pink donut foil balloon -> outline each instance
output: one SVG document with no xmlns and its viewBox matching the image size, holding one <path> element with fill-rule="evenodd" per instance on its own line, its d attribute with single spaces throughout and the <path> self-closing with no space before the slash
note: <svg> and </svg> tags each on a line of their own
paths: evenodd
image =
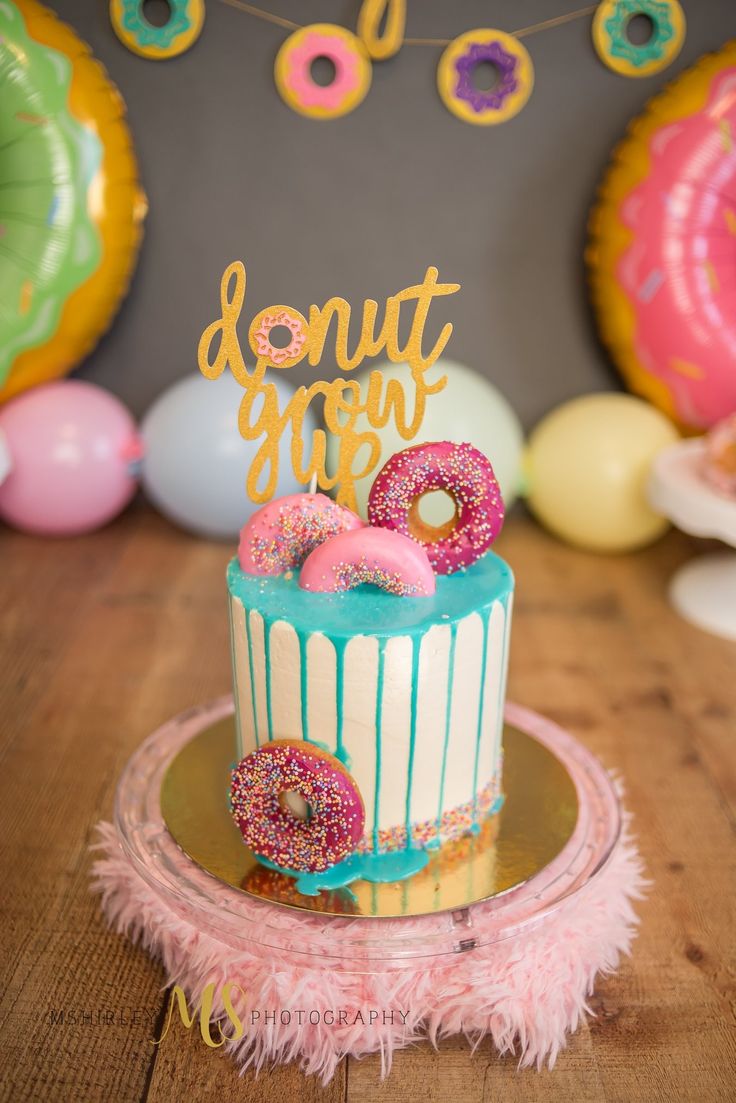
<svg viewBox="0 0 736 1103">
<path fill-rule="evenodd" d="M 617 150 L 591 219 L 591 239 L 588 253 L 593 295 L 604 340 L 631 388 L 651 401 L 685 427 L 702 431 L 736 409 L 736 42 L 731 42 L 715 55 L 706 56 L 652 101 Z"/>
<path fill-rule="evenodd" d="M 317 547 L 307 559 L 300 574 L 299 584 L 302 589 L 313 592 L 336 592 L 350 590 L 364 584 L 372 585 L 397 596 L 406 597 L 421 597 L 435 594 L 436 580 L 430 563 L 424 550 L 411 539 L 388 529 L 366 527 L 341 533 Z"/>
</svg>

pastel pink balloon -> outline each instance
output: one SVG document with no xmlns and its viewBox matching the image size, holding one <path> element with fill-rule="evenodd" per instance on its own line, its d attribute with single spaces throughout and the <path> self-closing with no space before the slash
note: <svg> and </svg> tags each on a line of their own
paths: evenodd
<svg viewBox="0 0 736 1103">
<path fill-rule="evenodd" d="M 397 596 L 406 597 L 423 597 L 435 594 L 436 580 L 426 552 L 420 545 L 410 538 L 390 529 L 366 527 L 343 532 L 327 540 L 312 551 L 302 567 L 299 582 L 300 588 L 313 592 L 334 592 L 350 590 L 364 584 L 373 585 Z"/>
<path fill-rule="evenodd" d="M 136 491 L 135 463 L 143 453 L 133 417 L 117 398 L 96 385 L 80 380 L 65 380 L 35 387 L 0 407 L 0 450 L 7 453 L 11 469 L 0 486 L 0 517 L 18 529 L 37 534 L 63 536 L 87 532 L 106 524 L 124 508 Z"/>
</svg>

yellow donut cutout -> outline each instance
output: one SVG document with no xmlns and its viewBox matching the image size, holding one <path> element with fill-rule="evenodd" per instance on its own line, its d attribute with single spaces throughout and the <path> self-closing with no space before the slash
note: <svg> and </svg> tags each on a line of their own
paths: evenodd
<svg viewBox="0 0 736 1103">
<path fill-rule="evenodd" d="M 614 149 L 588 220 L 588 241 L 585 256 L 591 298 L 601 338 L 630 390 L 646 399 L 665 413 L 685 432 L 693 431 L 678 412 L 672 392 L 640 359 L 636 351 L 637 320 L 634 306 L 622 285 L 618 270 L 623 256 L 631 247 L 636 233 L 622 221 L 621 210 L 624 201 L 650 174 L 652 166 L 650 150 L 653 136 L 664 129 L 701 112 L 708 101 L 712 82 L 725 70 L 736 65 L 736 39 L 715 53 L 706 55 L 672 82 L 648 102 L 642 114 L 629 124 L 627 135 Z"/>
<path fill-rule="evenodd" d="M 685 38 L 686 22 L 683 10 L 677 0 L 602 0 L 595 13 L 592 24 L 592 35 L 595 48 L 600 58 L 610 69 L 625 77 L 641 78 L 653 75 L 668 67 L 679 54 Z M 652 35 L 648 42 L 638 45 L 631 42 L 626 34 L 629 21 L 638 16 L 646 16 L 652 23 Z"/>
<path fill-rule="evenodd" d="M 205 0 L 169 0 L 170 18 L 163 26 L 155 26 L 147 21 L 143 9 L 143 0 L 110 0 L 110 20 L 118 39 L 132 52 L 148 60 L 167 60 L 183 54 L 193 46 L 202 32 L 205 16 Z"/>
<path fill-rule="evenodd" d="M 370 87 L 372 75 L 372 66 L 366 50 L 359 38 L 344 28 L 331 24 L 312 24 L 296 31 L 285 40 L 276 57 L 274 70 L 275 84 L 282 99 L 293 110 L 306 117 L 316 119 L 333 119 L 350 113 L 363 101 Z M 311 72 L 312 63 L 318 58 L 327 58 L 335 67 L 335 77 L 329 85 L 321 86 L 314 81 Z"/>
<path fill-rule="evenodd" d="M 102 67 L 71 28 L 60 21 L 53 12 L 33 0 L 18 0 L 4 9 L 29 45 L 23 65 L 26 76 L 33 70 L 32 51 L 39 50 L 48 57 L 52 69 L 54 56 L 62 53 L 71 66 L 64 110 L 80 133 L 88 132 L 99 151 L 99 159 L 89 182 L 78 180 L 65 184 L 76 192 L 73 202 L 82 210 L 95 238 L 94 269 L 62 299 L 57 320 L 44 331 L 17 336 L 19 351 L 12 359 L 0 390 L 0 403 L 33 386 L 65 375 L 90 353 L 109 326 L 129 286 L 140 245 L 147 203 L 138 178 L 138 169 L 122 98 Z M 34 301 L 34 288 L 42 286 L 48 275 L 46 263 L 38 272 L 28 271 L 14 323 Z M 11 217 L 3 216 L 0 221 L 9 227 L 6 243 L 15 229 Z M 27 118 L 29 126 L 34 122 L 31 103 Z M 10 188 L 6 187 L 4 208 L 8 207 Z M 0 341 L 6 339 L 0 318 Z M 68 192 L 60 202 L 69 203 Z M 53 191 L 53 179 L 46 182 Z M 51 210 L 42 223 L 50 220 Z"/>
<path fill-rule="evenodd" d="M 442 53 L 437 72 L 437 83 L 439 94 L 449 111 L 464 122 L 480 126 L 497 125 L 510 119 L 520 112 L 530 97 L 534 83 L 534 69 L 529 53 L 519 40 L 504 32 L 492 29 L 476 29 L 465 33 L 454 40 Z M 486 90 L 476 89 L 472 76 L 476 67 L 485 63 L 493 65 L 497 72 L 497 81 L 493 88 Z"/>
</svg>

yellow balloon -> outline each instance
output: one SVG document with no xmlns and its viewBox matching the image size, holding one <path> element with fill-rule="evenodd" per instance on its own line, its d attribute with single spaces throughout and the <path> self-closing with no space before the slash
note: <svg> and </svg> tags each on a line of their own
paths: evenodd
<svg viewBox="0 0 736 1103">
<path fill-rule="evenodd" d="M 674 425 L 660 412 L 640 399 L 624 394 L 605 394 L 588 395 L 568 402 L 547 415 L 530 435 L 525 461 L 528 504 L 537 519 L 559 538 L 585 549 L 602 552 L 622 552 L 647 545 L 662 535 L 669 523 L 650 508 L 646 495 L 646 483 L 651 463 L 658 452 L 679 438 Z"/>
</svg>

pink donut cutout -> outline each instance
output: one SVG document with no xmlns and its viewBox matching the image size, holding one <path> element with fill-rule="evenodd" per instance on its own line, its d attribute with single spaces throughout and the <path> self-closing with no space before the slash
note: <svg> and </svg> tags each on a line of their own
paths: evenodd
<svg viewBox="0 0 736 1103">
<path fill-rule="evenodd" d="M 397 596 L 406 597 L 421 597 L 435 594 L 436 581 L 427 555 L 419 545 L 409 538 L 387 529 L 365 527 L 344 532 L 323 543 L 313 551 L 304 563 L 299 580 L 300 587 L 311 592 L 337 592 L 350 590 L 364 584 L 372 585 Z"/>
<path fill-rule="evenodd" d="M 504 518 L 504 503 L 491 464 L 485 455 L 468 443 L 435 442 L 410 447 L 392 456 L 376 477 L 369 495 L 368 514 L 370 524 L 409 537 L 423 548 L 435 573 L 446 575 L 471 565 L 486 552 L 501 530 Z M 455 502 L 455 516 L 443 525 L 434 528 L 420 518 L 418 502 L 425 493 L 444 490 Z"/>
<path fill-rule="evenodd" d="M 246 844 L 257 854 L 285 870 L 304 872 L 321 872 L 337 864 L 351 854 L 362 837 L 365 819 L 364 805 L 357 785 L 338 759 L 326 751 L 300 740 L 276 740 L 262 746 L 242 759 L 232 772 L 230 795 L 231 812 Z M 303 820 L 291 810 L 285 800 L 285 793 L 297 793 L 309 806 L 309 817 Z"/>
<path fill-rule="evenodd" d="M 308 338 L 308 326 L 303 316 L 297 312 L 278 306 L 273 313 L 262 312 L 251 325 L 250 336 L 251 346 L 257 357 L 267 359 L 270 364 L 276 367 L 291 366 L 302 357 Z M 274 346 L 270 339 L 271 331 L 276 327 L 285 327 L 291 335 L 290 343 L 283 347 Z"/>
<path fill-rule="evenodd" d="M 241 530 L 238 552 L 239 565 L 245 573 L 255 575 L 280 575 L 287 571 L 299 568 L 313 550 L 325 541 L 344 531 L 361 528 L 366 525 L 356 514 L 321 494 L 299 493 L 278 498 L 257 510 Z"/>
</svg>

